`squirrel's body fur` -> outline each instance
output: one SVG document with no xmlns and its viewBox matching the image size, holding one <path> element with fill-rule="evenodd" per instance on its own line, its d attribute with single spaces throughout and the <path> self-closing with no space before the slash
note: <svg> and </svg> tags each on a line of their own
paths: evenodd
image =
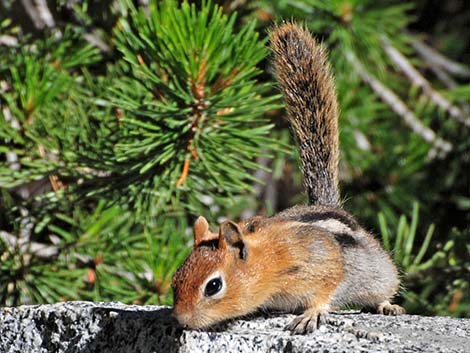
<svg viewBox="0 0 470 353">
<path fill-rule="evenodd" d="M 310 205 L 312 206 L 296 206 L 280 213 L 274 217 L 282 219 L 308 223 L 316 227 L 324 229 L 340 246 L 343 269 L 343 277 L 331 300 L 331 305 L 337 307 L 350 304 L 354 304 L 370 308 L 375 308 L 381 303 L 392 299 L 399 286 L 397 271 L 389 256 L 382 248 L 380 244 L 371 234 L 366 231 L 344 210 L 330 207 Z"/>
<path fill-rule="evenodd" d="M 219 234 L 211 233 L 207 221 L 201 216 L 194 225 L 195 242 L 193 251 L 173 278 L 174 302 L 174 313 L 180 324 L 194 328 L 204 328 L 221 321 L 250 313 L 260 309 L 276 309 L 290 312 L 305 311 L 287 327 L 298 334 L 314 330 L 331 308 L 349 304 L 361 305 L 388 314 L 400 314 L 404 309 L 389 302 L 397 292 L 399 285 L 397 271 L 390 258 L 374 237 L 360 226 L 351 215 L 339 207 L 338 176 L 338 111 L 333 81 L 324 51 L 316 43 L 308 32 L 295 24 L 287 23 L 272 31 L 271 39 L 277 76 L 286 102 L 288 118 L 299 146 L 304 181 L 311 205 L 293 207 L 269 218 L 259 216 L 237 223 L 226 221 L 220 227 Z"/>
</svg>

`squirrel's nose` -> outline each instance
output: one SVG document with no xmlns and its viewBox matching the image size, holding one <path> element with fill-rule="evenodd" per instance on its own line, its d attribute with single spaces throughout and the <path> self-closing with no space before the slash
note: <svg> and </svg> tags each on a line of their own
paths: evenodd
<svg viewBox="0 0 470 353">
<path fill-rule="evenodd" d="M 189 327 L 189 323 L 191 318 L 191 315 L 187 313 L 182 312 L 175 307 L 173 310 L 172 314 L 173 316 L 178 322 L 182 327 L 187 328 Z"/>
</svg>

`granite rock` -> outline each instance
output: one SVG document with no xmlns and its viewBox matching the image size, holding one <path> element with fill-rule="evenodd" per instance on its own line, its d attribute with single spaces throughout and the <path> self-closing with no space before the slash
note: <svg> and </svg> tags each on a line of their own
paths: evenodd
<svg viewBox="0 0 470 353">
<path fill-rule="evenodd" d="M 171 309 L 167 307 L 126 305 L 118 303 L 66 302 L 49 305 L 23 306 L 13 308 L 0 308 L 0 353 L 33 352 L 101 353 L 106 352 L 120 353 L 189 352 L 372 352 L 470 352 L 470 319 L 456 319 L 445 317 L 427 317 L 408 315 L 392 317 L 354 312 L 331 313 L 328 323 L 315 332 L 305 336 L 289 334 L 284 328 L 294 315 L 260 316 L 232 321 L 209 331 L 181 330 L 171 317 Z"/>
</svg>

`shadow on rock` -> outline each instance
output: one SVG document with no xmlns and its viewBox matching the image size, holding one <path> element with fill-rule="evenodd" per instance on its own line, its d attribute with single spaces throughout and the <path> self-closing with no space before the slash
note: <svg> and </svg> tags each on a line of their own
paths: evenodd
<svg viewBox="0 0 470 353">
<path fill-rule="evenodd" d="M 182 332 L 178 327 L 171 315 L 171 309 L 160 309 L 156 311 L 131 311 L 108 308 L 94 308 L 91 312 L 91 321 L 96 322 L 99 327 L 98 332 L 89 341 L 88 345 L 79 351 L 82 352 L 90 352 L 102 353 L 106 352 L 121 353 L 119 352 L 128 353 L 177 352 L 179 347 L 179 338 Z M 100 320 L 94 320 L 95 317 L 100 317 Z"/>
</svg>

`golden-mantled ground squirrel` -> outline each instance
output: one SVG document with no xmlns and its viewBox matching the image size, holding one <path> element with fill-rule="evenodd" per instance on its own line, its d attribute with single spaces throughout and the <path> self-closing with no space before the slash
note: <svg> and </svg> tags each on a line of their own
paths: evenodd
<svg viewBox="0 0 470 353">
<path fill-rule="evenodd" d="M 373 309 L 380 313 L 396 315 L 404 312 L 401 307 L 390 303 L 399 286 L 397 271 L 389 256 L 374 237 L 360 226 L 350 214 L 340 208 L 338 185 L 338 111 L 334 83 L 324 50 L 317 44 L 308 31 L 292 23 L 285 23 L 272 31 L 270 35 L 276 73 L 287 107 L 288 118 L 300 149 L 301 165 L 310 205 L 290 208 L 270 218 L 258 216 L 238 223 L 227 221 L 221 224 L 218 234 L 210 232 L 208 222 L 201 216 L 194 225 L 194 249 L 173 278 L 174 304 L 174 315 L 181 325 L 192 328 L 206 328 L 216 323 L 263 309 L 296 312 L 302 310 L 303 314 L 295 319 L 286 327 L 296 333 L 309 332 L 317 328 L 332 308 L 353 304 Z"/>
</svg>

